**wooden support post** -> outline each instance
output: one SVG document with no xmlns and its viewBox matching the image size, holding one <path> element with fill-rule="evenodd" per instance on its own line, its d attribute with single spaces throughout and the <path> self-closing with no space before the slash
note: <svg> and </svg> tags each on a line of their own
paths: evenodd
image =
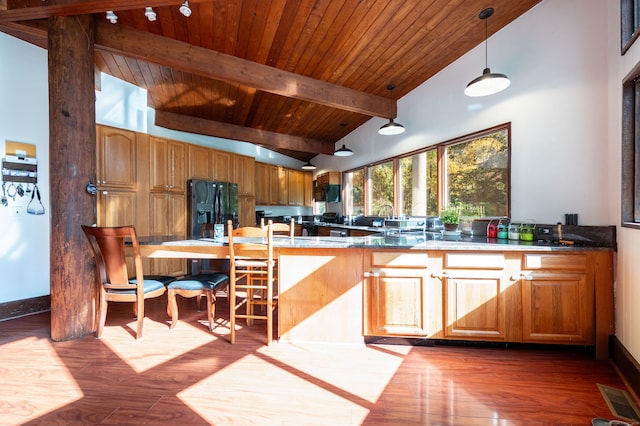
<svg viewBox="0 0 640 426">
<path fill-rule="evenodd" d="M 70 340 L 90 334 L 95 330 L 96 306 L 95 265 L 87 242 L 80 225 L 96 223 L 96 200 L 84 189 L 90 180 L 95 182 L 96 166 L 96 144 L 94 70 L 94 21 L 90 15 L 78 16 L 56 16 L 48 18 L 49 116 L 50 128 L 49 154 L 50 166 L 51 246 L 50 250 L 51 338 L 55 341 Z M 43 186 L 48 182 L 40 182 Z"/>
</svg>

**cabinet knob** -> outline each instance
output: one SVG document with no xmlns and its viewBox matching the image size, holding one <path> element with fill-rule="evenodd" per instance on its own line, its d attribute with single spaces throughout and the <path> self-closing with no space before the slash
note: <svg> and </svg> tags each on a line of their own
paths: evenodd
<svg viewBox="0 0 640 426">
<path fill-rule="evenodd" d="M 529 281 L 533 280 L 533 276 L 529 273 L 521 271 L 521 272 L 518 273 L 511 276 L 510 278 L 512 281 L 525 280 Z"/>
<path fill-rule="evenodd" d="M 432 277 L 434 278 L 441 279 L 449 277 L 447 271 L 443 271 L 439 273 L 432 273 Z"/>
</svg>

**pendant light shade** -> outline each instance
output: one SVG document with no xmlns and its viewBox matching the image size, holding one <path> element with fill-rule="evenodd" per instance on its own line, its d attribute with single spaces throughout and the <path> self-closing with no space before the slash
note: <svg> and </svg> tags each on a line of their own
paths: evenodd
<svg viewBox="0 0 640 426">
<path fill-rule="evenodd" d="M 378 131 L 379 134 L 384 135 L 396 135 L 404 133 L 405 129 L 404 126 L 398 123 L 394 122 L 394 119 L 390 119 L 389 122 L 380 127 Z"/>
<path fill-rule="evenodd" d="M 341 148 L 335 151 L 334 154 L 336 156 L 349 156 L 353 155 L 353 151 L 349 149 L 343 144 Z"/>
<path fill-rule="evenodd" d="M 482 75 L 474 79 L 469 83 L 464 91 L 465 95 L 474 97 L 485 96 L 497 93 L 507 88 L 510 84 L 509 78 L 504 74 L 496 73 L 492 73 L 487 65 L 488 61 L 487 47 L 488 31 L 488 18 L 492 16 L 494 9 L 492 8 L 487 8 L 480 13 L 479 18 L 485 21 L 485 68 Z"/>
<path fill-rule="evenodd" d="M 311 161 L 306 161 L 308 162 L 304 164 L 300 167 L 304 170 L 315 170 L 316 168 L 316 166 L 311 163 L 309 162 Z"/>
</svg>

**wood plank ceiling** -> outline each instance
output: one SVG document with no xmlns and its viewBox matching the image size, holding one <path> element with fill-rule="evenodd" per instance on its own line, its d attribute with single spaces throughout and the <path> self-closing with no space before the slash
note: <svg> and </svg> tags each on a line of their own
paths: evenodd
<svg viewBox="0 0 640 426">
<path fill-rule="evenodd" d="M 185 17 L 178 11 L 182 1 L 154 0 L 108 0 L 104 1 L 60 0 L 6 0 L 0 3 L 0 30 L 46 49 L 46 18 L 56 15 L 68 16 L 93 13 L 96 21 L 96 65 L 98 70 L 148 90 L 148 105 L 156 110 L 156 125 L 178 130 L 251 142 L 306 162 L 317 154 L 331 154 L 337 141 L 374 116 L 391 118 L 396 116 L 396 101 L 483 41 L 485 37 L 485 23 L 477 17 L 484 8 L 493 7 L 496 13 L 487 21 L 490 36 L 542 0 L 190 0 L 191 17 Z M 144 14 L 146 6 L 152 6 L 158 18 L 151 23 Z M 113 10 L 119 17 L 115 25 L 105 19 L 106 10 Z M 477 75 L 481 73 L 484 64 L 478 64 Z"/>
</svg>

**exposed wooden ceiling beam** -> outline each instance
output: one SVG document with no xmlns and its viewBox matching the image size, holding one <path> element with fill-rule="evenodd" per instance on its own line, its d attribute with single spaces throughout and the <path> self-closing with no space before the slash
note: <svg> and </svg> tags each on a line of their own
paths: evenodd
<svg viewBox="0 0 640 426">
<path fill-rule="evenodd" d="M 155 111 L 155 125 L 174 130 L 247 142 L 271 148 L 276 148 L 311 153 L 332 155 L 334 151 L 334 145 L 331 143 L 284 134 L 277 133 L 217 122 L 163 111 Z"/>
<path fill-rule="evenodd" d="M 394 100 L 369 94 L 300 75 L 179 41 L 120 25 L 114 25 L 104 22 L 96 22 L 96 48 L 108 50 L 113 53 L 138 59 L 209 78 L 248 86 L 267 92 L 366 115 L 387 118 L 396 118 L 397 106 Z"/>
</svg>

